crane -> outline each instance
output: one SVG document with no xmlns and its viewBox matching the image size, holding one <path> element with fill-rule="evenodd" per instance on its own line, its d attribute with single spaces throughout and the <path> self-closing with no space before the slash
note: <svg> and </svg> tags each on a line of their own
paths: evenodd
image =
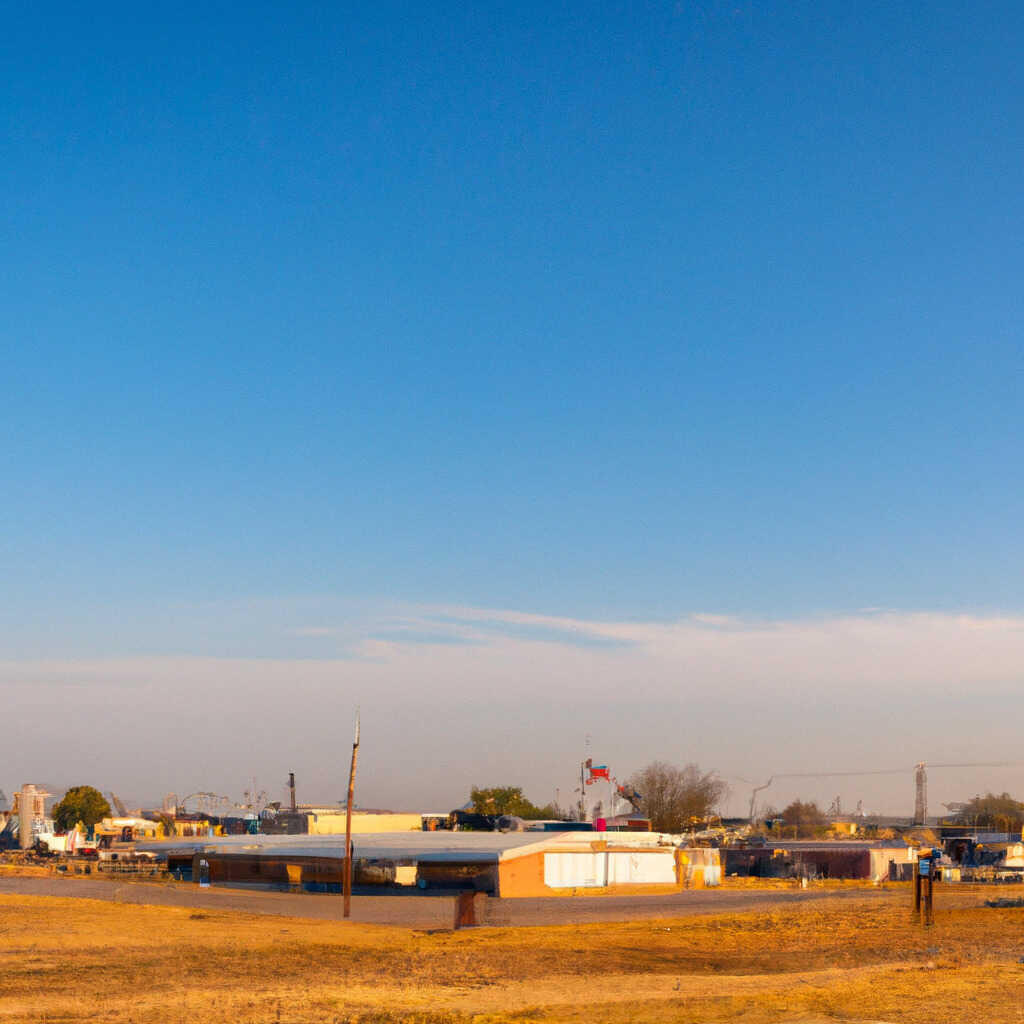
<svg viewBox="0 0 1024 1024">
<path fill-rule="evenodd" d="M 927 768 L 978 768 L 1009 767 L 1020 763 L 1007 761 L 998 762 L 960 763 L 934 763 L 930 765 L 923 761 L 915 765 L 915 804 L 914 825 L 926 825 L 927 815 Z"/>
<path fill-rule="evenodd" d="M 755 806 L 757 793 L 771 786 L 772 782 L 774 781 L 774 777 L 770 777 L 767 782 L 759 786 L 755 786 L 752 791 L 751 795 L 749 811 L 749 821 L 752 826 L 754 822 Z"/>
<path fill-rule="evenodd" d="M 778 779 L 851 777 L 865 775 L 904 774 L 907 769 L 887 769 L 878 770 L 831 772 L 801 772 L 779 773 L 770 777 L 767 782 L 754 788 L 751 794 L 749 818 L 753 825 L 756 794 L 770 787 Z M 737 776 L 742 781 L 750 782 L 750 781 Z"/>
<path fill-rule="evenodd" d="M 119 817 L 126 818 L 128 814 L 124 804 L 118 796 L 111 790 L 108 795 Z"/>
</svg>

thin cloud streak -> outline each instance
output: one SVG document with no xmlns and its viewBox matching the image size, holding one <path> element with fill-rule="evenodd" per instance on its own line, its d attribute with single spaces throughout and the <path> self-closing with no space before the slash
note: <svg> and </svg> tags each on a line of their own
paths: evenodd
<svg viewBox="0 0 1024 1024">
<path fill-rule="evenodd" d="M 81 736 L 144 735 L 145 743 L 96 743 L 88 771 L 113 785 L 127 774 L 137 781 L 139 800 L 188 785 L 198 789 L 254 774 L 269 776 L 297 767 L 313 791 L 333 799 L 338 722 L 360 703 L 368 736 L 367 796 L 382 806 L 456 806 L 470 783 L 512 779 L 545 800 L 557 784 L 568 793 L 582 736 L 588 731 L 621 777 L 655 757 L 696 761 L 725 775 L 768 777 L 774 772 L 844 770 L 895 758 L 976 761 L 1010 759 L 1018 744 L 1013 725 L 1024 711 L 1024 616 L 880 612 L 789 620 L 743 620 L 702 613 L 670 622 L 600 622 L 509 611 L 432 606 L 332 623 L 325 616 L 299 644 L 320 645 L 327 630 L 346 637 L 345 652 L 274 657 L 259 650 L 265 624 L 252 623 L 252 657 L 194 655 L 8 660 L 0 663 L 0 685 L 23 712 L 23 725 L 7 735 L 8 759 L 28 777 L 80 772 L 69 753 Z M 846 796 L 885 809 L 891 782 L 867 780 Z M 995 768 L 990 781 L 970 785 L 1013 788 Z M 951 776 L 944 795 L 948 799 L 964 796 Z M 799 793 L 832 798 L 805 784 Z"/>
</svg>

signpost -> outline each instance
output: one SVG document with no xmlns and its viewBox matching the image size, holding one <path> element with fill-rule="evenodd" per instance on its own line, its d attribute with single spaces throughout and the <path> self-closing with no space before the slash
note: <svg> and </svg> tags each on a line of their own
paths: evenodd
<svg viewBox="0 0 1024 1024">
<path fill-rule="evenodd" d="M 929 850 L 918 858 L 915 874 L 914 919 L 920 921 L 922 916 L 922 901 L 924 904 L 924 926 L 933 926 L 933 894 L 934 878 L 936 869 L 934 851 Z"/>
</svg>

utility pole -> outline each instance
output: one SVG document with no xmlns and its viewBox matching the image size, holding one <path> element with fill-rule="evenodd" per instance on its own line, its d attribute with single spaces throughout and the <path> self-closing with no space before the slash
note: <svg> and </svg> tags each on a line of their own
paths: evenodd
<svg viewBox="0 0 1024 1024">
<path fill-rule="evenodd" d="M 353 744 L 350 768 L 350 775 L 346 807 L 346 843 L 344 865 L 343 894 L 343 915 L 346 919 L 350 917 L 351 903 L 352 873 L 352 856 L 351 825 L 358 752 L 360 740 L 360 716 L 357 708 L 354 740 Z"/>
</svg>

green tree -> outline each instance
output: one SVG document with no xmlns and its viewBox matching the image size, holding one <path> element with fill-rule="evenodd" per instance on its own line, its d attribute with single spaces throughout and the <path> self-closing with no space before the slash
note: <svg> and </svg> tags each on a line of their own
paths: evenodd
<svg viewBox="0 0 1024 1024">
<path fill-rule="evenodd" d="M 64 831 L 70 830 L 81 820 L 89 830 L 102 819 L 111 815 L 111 809 L 107 801 L 98 790 L 90 786 L 77 786 L 69 789 L 59 803 L 54 806 L 52 813 L 57 829 Z"/>
<path fill-rule="evenodd" d="M 780 814 L 785 825 L 819 825 L 824 823 L 826 817 L 815 802 L 803 802 L 799 800 L 793 800 Z"/>
<path fill-rule="evenodd" d="M 964 805 L 957 818 L 961 823 L 1004 831 L 1015 831 L 1024 825 L 1024 804 L 1011 797 L 1009 793 L 1005 792 L 999 795 L 989 793 L 984 796 L 977 796 Z"/>
<path fill-rule="evenodd" d="M 531 820 L 560 818 L 556 808 L 549 804 L 542 807 L 536 806 L 523 795 L 522 787 L 507 786 L 483 788 L 474 786 L 471 790 L 470 799 L 476 813 L 492 815 L 511 815 Z"/>
<path fill-rule="evenodd" d="M 642 813 L 651 820 L 653 829 L 660 832 L 679 833 L 708 818 L 729 791 L 727 785 L 711 772 L 705 773 L 694 763 L 680 767 L 656 760 L 631 776 L 626 784 L 640 794 Z"/>
</svg>

